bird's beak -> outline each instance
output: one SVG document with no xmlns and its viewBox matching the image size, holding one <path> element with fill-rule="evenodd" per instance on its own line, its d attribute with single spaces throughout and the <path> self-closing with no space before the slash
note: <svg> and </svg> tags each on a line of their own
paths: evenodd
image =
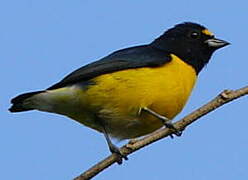
<svg viewBox="0 0 248 180">
<path fill-rule="evenodd" d="M 208 46 L 213 48 L 217 49 L 221 48 L 230 44 L 229 42 L 222 40 L 214 38 L 210 39 L 209 39 L 204 42 L 207 43 Z"/>
</svg>

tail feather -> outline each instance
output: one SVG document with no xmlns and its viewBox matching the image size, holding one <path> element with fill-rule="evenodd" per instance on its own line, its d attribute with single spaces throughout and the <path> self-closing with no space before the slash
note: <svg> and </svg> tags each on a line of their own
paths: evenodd
<svg viewBox="0 0 248 180">
<path fill-rule="evenodd" d="M 9 109 L 10 112 L 20 112 L 24 111 L 33 110 L 33 108 L 27 107 L 24 106 L 24 101 L 33 96 L 40 93 L 45 92 L 43 91 L 37 91 L 35 92 L 25 93 L 20 95 L 16 97 L 11 100 L 12 105 Z"/>
</svg>

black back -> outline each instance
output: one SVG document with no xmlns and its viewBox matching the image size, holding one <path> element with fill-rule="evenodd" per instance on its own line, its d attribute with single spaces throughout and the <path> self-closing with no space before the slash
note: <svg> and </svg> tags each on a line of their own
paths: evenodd
<svg viewBox="0 0 248 180">
<path fill-rule="evenodd" d="M 103 74 L 109 73 L 126 69 L 146 67 L 155 67 L 160 66 L 170 61 L 171 59 L 170 55 L 166 52 L 158 49 L 154 47 L 147 45 L 141 46 L 133 47 L 117 51 L 97 61 L 82 67 L 76 70 L 67 76 L 61 81 L 47 89 L 50 90 L 59 88 L 79 82 L 86 81 Z"/>
</svg>

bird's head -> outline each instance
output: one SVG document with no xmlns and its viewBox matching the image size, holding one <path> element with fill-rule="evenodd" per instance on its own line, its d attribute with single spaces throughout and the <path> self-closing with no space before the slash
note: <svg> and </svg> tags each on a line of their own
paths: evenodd
<svg viewBox="0 0 248 180">
<path fill-rule="evenodd" d="M 194 68 L 198 74 L 202 69 L 209 61 L 214 51 L 227 45 L 231 44 L 226 41 L 215 38 L 214 34 L 209 31 L 208 29 L 201 25 L 195 23 L 188 22 L 179 24 L 168 30 L 162 35 L 156 39 L 151 43 L 152 46 L 168 52 L 173 54 L 177 56 L 187 63 L 194 67 Z"/>
</svg>

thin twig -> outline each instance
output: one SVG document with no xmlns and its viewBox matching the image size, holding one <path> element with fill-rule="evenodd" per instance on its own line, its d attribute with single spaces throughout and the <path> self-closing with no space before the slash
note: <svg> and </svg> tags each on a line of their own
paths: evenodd
<svg viewBox="0 0 248 180">
<path fill-rule="evenodd" d="M 245 87 L 234 91 L 230 90 L 225 90 L 212 100 L 206 104 L 194 111 L 177 122 L 174 125 L 177 129 L 182 131 L 183 130 L 189 125 L 201 117 L 205 115 L 223 105 L 229 102 L 248 94 L 248 86 Z M 135 141 L 131 141 L 120 149 L 121 153 L 125 155 L 128 155 L 152 143 L 168 136 L 172 134 L 172 130 L 165 128 L 160 130 L 159 130 L 139 140 Z M 73 180 L 85 180 L 90 179 L 107 168 L 113 164 L 117 161 L 117 157 L 113 154 L 112 154 L 89 169 Z"/>
</svg>

